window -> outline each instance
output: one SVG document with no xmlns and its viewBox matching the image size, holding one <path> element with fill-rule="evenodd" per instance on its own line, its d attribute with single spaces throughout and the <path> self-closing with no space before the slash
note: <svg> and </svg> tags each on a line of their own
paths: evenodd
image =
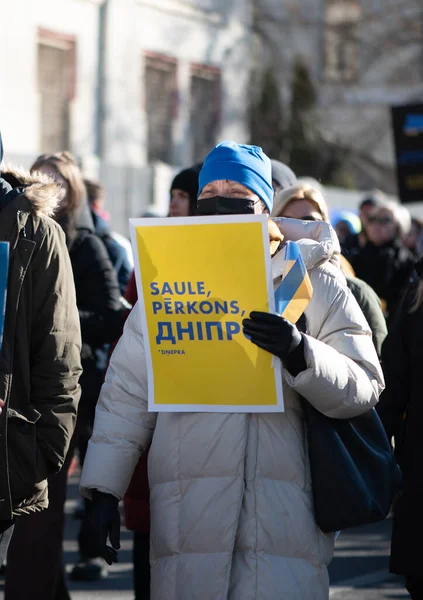
<svg viewBox="0 0 423 600">
<path fill-rule="evenodd" d="M 220 123 L 221 89 L 219 69 L 207 66 L 193 65 L 191 75 L 191 110 L 190 117 L 191 123 L 192 149 L 194 160 L 203 160 L 208 153 L 215 144 Z"/>
<path fill-rule="evenodd" d="M 40 149 L 42 153 L 51 153 L 69 149 L 70 141 L 70 103 L 74 96 L 75 78 L 75 40 L 70 36 L 63 36 L 40 29 L 38 45 L 38 88 L 40 96 L 40 130 L 41 134 Z"/>
<path fill-rule="evenodd" d="M 145 63 L 145 90 L 148 136 L 148 161 L 156 161 L 171 162 L 172 148 L 172 122 L 176 115 L 177 100 L 176 61 L 172 58 L 148 54 Z"/>
<path fill-rule="evenodd" d="M 361 10 L 359 4 L 353 0 L 331 0 L 326 3 L 325 28 L 325 77 L 330 80 L 346 82 L 355 80 L 357 78 L 359 69 L 359 23 L 361 15 Z"/>
</svg>

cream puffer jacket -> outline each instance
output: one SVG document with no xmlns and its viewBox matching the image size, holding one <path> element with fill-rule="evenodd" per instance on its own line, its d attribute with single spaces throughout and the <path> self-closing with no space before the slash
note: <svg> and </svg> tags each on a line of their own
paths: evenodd
<svg viewBox="0 0 423 600">
<path fill-rule="evenodd" d="M 97 489 L 122 499 L 141 453 L 152 440 L 149 458 L 149 477 L 151 492 L 151 554 L 152 600 L 325 600 L 329 592 L 327 566 L 333 555 L 333 536 L 323 534 L 315 523 L 305 430 L 299 394 L 325 414 L 337 418 L 353 417 L 374 406 L 383 387 L 383 379 L 369 328 L 338 267 L 339 243 L 328 224 L 283 220 L 282 229 L 287 239 L 298 240 L 314 289 L 314 295 L 306 311 L 309 333 L 305 338 L 306 369 L 295 378 L 283 369 L 285 412 L 276 414 L 147 413 L 147 376 L 139 310 L 136 306 L 128 319 L 123 336 L 114 352 L 98 404 L 93 436 L 89 444 L 81 481 L 82 493 L 89 497 L 89 489 Z M 279 273 L 278 254 L 273 260 L 275 278 Z"/>
</svg>

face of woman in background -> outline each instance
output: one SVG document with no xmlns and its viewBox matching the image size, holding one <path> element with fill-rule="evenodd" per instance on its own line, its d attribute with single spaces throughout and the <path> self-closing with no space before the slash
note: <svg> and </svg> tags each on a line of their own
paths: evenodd
<svg viewBox="0 0 423 600">
<path fill-rule="evenodd" d="M 185 217 L 189 216 L 190 199 L 188 193 L 182 190 L 176 188 L 171 190 L 170 204 L 169 209 L 169 217 Z"/>
<path fill-rule="evenodd" d="M 288 203 L 283 212 L 282 217 L 291 218 L 302 220 L 310 220 L 319 221 L 323 220 L 322 214 L 319 211 L 316 205 L 312 202 L 308 200 L 304 199 L 295 199 Z"/>
<path fill-rule="evenodd" d="M 381 246 L 394 240 L 397 236 L 398 227 L 391 212 L 389 210 L 381 209 L 383 210 L 373 211 L 368 217 L 366 234 L 367 233 L 368 240 L 376 246 Z"/>
<path fill-rule="evenodd" d="M 57 169 L 45 162 L 38 170 L 42 174 L 46 175 L 55 181 L 56 184 L 60 186 L 60 198 L 59 209 L 64 210 L 67 204 L 66 199 L 69 189 L 68 183 L 64 177 L 59 173 Z"/>
</svg>

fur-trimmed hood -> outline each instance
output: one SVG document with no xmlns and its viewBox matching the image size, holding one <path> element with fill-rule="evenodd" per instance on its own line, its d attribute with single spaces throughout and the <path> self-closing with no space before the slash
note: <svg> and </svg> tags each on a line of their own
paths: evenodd
<svg viewBox="0 0 423 600">
<path fill-rule="evenodd" d="M 59 185 L 55 183 L 53 179 L 39 172 L 31 173 L 23 168 L 8 164 L 1 164 L 1 177 L 14 189 L 19 188 L 23 188 L 23 192 L 30 203 L 33 211 L 38 216 L 45 216 L 52 217 L 54 214 L 60 202 L 61 196 L 61 189 Z"/>
</svg>

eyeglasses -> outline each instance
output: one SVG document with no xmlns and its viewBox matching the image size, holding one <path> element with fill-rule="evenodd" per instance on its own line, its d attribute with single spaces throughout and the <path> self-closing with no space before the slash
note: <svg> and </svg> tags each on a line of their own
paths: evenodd
<svg viewBox="0 0 423 600">
<path fill-rule="evenodd" d="M 389 225 L 390 225 L 394 222 L 392 218 L 387 216 L 383 217 L 372 216 L 368 218 L 368 222 L 372 224 Z"/>
</svg>

